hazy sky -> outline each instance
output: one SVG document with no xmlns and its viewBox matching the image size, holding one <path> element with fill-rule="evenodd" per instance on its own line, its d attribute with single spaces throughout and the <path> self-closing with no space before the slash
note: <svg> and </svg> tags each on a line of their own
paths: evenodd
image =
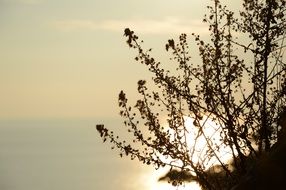
<svg viewBox="0 0 286 190">
<path fill-rule="evenodd" d="M 0 102 L 0 119 L 34 118 L 105 117 L 112 117 L 118 114 L 117 101 L 117 94 L 121 89 L 125 89 L 131 97 L 136 91 L 136 81 L 145 77 L 148 72 L 139 64 L 134 64 L 134 52 L 126 45 L 123 31 L 126 26 L 134 30 L 144 39 L 146 47 L 151 47 L 155 49 L 154 54 L 164 56 L 160 54 L 164 49 L 165 42 L 170 38 L 176 37 L 183 32 L 190 33 L 195 32 L 206 35 L 207 28 L 201 22 L 206 10 L 206 0 L 104 0 L 0 0 L 0 91 L 1 95 Z"/>
</svg>

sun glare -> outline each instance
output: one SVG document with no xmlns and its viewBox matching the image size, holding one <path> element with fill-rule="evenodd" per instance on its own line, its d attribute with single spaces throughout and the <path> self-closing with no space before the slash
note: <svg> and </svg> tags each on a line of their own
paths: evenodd
<svg viewBox="0 0 286 190">
<path fill-rule="evenodd" d="M 211 141 L 211 145 L 215 147 L 219 147 L 219 149 L 215 149 L 215 152 L 218 157 L 223 163 L 227 163 L 232 157 L 231 151 L 229 147 L 223 146 L 220 135 L 221 131 L 221 127 L 214 122 L 210 117 L 204 116 L 200 122 L 200 123 L 203 128 L 204 135 L 200 135 L 197 139 L 197 135 L 199 131 L 198 127 L 194 126 L 194 119 L 185 115 L 184 119 L 185 125 L 187 129 L 188 133 L 186 134 L 187 144 L 190 151 L 194 150 L 192 158 L 192 162 L 203 164 L 206 170 L 210 168 L 210 167 L 219 163 L 216 158 L 212 158 L 207 161 L 205 160 L 208 148 L 206 139 L 210 139 L 208 140 Z M 159 182 L 158 179 L 166 174 L 169 170 L 169 168 L 164 168 L 154 171 L 155 170 L 149 171 L 150 170 L 144 172 L 140 181 L 143 181 L 142 188 L 144 185 L 144 189 L 153 190 L 185 190 L 189 189 L 196 190 L 202 190 L 197 182 L 186 182 L 181 186 L 175 187 L 165 181 L 163 182 Z M 170 158 L 162 157 L 161 159 L 167 162 L 171 162 Z"/>
<path fill-rule="evenodd" d="M 219 163 L 216 158 L 212 158 L 207 162 L 203 162 L 202 159 L 206 156 L 208 147 L 207 140 L 208 138 L 211 143 L 212 147 L 216 149 L 216 153 L 218 157 L 222 162 L 226 162 L 230 160 L 232 156 L 231 151 L 232 150 L 228 147 L 224 146 L 220 139 L 221 139 L 220 135 L 221 131 L 221 126 L 217 125 L 212 119 L 207 117 L 208 116 L 204 116 L 202 120 L 200 122 L 201 126 L 203 126 L 203 133 L 205 133 L 201 135 L 196 139 L 197 133 L 198 135 L 199 129 L 198 128 L 194 126 L 194 119 L 190 117 L 184 117 L 185 122 L 185 126 L 186 126 L 188 131 L 187 138 L 187 142 L 188 146 L 190 149 L 194 149 L 194 154 L 192 158 L 192 161 L 197 163 L 198 162 L 203 163 L 206 168 L 206 169 L 212 166 L 212 165 L 219 164 Z"/>
</svg>

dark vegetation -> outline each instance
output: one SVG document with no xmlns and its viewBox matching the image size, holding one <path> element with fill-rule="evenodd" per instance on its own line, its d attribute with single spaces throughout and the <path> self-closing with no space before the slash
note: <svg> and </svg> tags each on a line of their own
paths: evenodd
<svg viewBox="0 0 286 190">
<path fill-rule="evenodd" d="M 269 169 L 264 165 L 275 162 L 283 155 L 278 147 L 282 138 L 283 126 L 280 122 L 285 109 L 286 91 L 286 66 L 283 60 L 285 32 L 285 18 L 286 0 L 243 0 L 243 9 L 235 14 L 217 0 L 213 0 L 208 8 L 209 12 L 202 21 L 208 23 L 211 36 L 210 42 L 203 41 L 198 34 L 191 34 L 200 53 L 201 62 L 195 64 L 191 59 L 187 34 L 180 34 L 178 42 L 171 38 L 165 46 L 166 50 L 171 53 L 174 64 L 174 70 L 166 70 L 163 64 L 155 60 L 151 55 L 151 49 L 145 50 L 142 46 L 143 41 L 131 30 L 126 28 L 124 32 L 128 46 L 138 52 L 135 60 L 146 66 L 153 75 L 152 81 L 158 90 L 150 90 L 145 80 L 138 80 L 138 92 L 141 96 L 134 106 L 129 106 L 126 94 L 121 90 L 118 101 L 121 110 L 120 114 L 125 120 L 126 130 L 131 133 L 134 137 L 130 143 L 126 140 L 121 140 L 101 124 L 96 127 L 104 141 L 108 140 L 119 150 L 121 156 L 129 156 L 132 160 L 136 159 L 145 164 L 152 165 L 156 168 L 165 167 L 170 167 L 170 172 L 164 176 L 160 180 L 166 179 L 175 185 L 179 185 L 183 182 L 193 180 L 197 181 L 203 189 L 229 189 L 238 183 L 237 189 L 257 189 L 255 185 L 266 178 L 258 168 L 263 168 L 264 172 Z M 194 143 L 200 136 L 206 140 L 205 153 L 200 155 L 198 161 L 194 161 L 196 149 L 196 142 L 192 147 L 188 146 L 187 136 L 190 132 L 195 133 Z M 220 141 L 213 141 L 212 137 L 206 134 L 205 117 L 213 121 L 220 127 L 219 133 Z M 233 159 L 228 163 L 222 160 L 218 153 L 222 147 L 228 147 Z M 193 118 L 193 129 L 187 128 L 185 124 L 186 116 Z M 206 164 L 215 159 L 216 165 L 206 168 Z M 285 170 L 281 173 L 281 178 L 286 180 L 286 174 Z M 166 118 L 167 126 L 162 125 L 162 118 Z M 247 181 L 251 175 L 252 183 Z M 274 180 L 272 185 L 279 182 Z"/>
</svg>

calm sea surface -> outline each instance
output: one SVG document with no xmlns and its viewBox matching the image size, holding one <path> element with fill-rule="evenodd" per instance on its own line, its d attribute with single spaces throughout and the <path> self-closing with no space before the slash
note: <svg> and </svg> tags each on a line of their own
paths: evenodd
<svg viewBox="0 0 286 190">
<path fill-rule="evenodd" d="M 0 121 L 0 189 L 3 190 L 116 190 L 147 190 L 174 189 L 167 184 L 158 183 L 157 180 L 163 171 L 156 171 L 141 164 L 125 159 L 120 159 L 116 151 L 111 151 L 109 144 L 103 144 L 98 136 L 95 126 L 100 121 L 92 120 L 34 120 L 12 121 Z M 107 125 L 114 125 L 116 123 L 108 120 Z"/>
</svg>

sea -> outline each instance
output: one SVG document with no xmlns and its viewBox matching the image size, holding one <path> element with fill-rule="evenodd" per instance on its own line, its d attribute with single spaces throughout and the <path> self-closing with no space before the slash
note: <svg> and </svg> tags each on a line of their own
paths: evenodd
<svg viewBox="0 0 286 190">
<path fill-rule="evenodd" d="M 174 187 L 167 183 L 162 182 L 158 182 L 158 178 L 166 172 L 166 169 L 156 170 L 152 167 L 143 165 L 137 161 L 132 161 L 127 158 L 120 158 L 118 150 L 111 150 L 110 143 L 103 143 L 96 130 L 95 126 L 102 123 L 111 126 L 116 129 L 121 130 L 122 124 L 118 120 L 80 119 L 23 119 L 21 120 L 0 120 L 0 189 L 3 190 L 160 190 L 187 189 L 186 185 L 178 188 Z"/>
</svg>

